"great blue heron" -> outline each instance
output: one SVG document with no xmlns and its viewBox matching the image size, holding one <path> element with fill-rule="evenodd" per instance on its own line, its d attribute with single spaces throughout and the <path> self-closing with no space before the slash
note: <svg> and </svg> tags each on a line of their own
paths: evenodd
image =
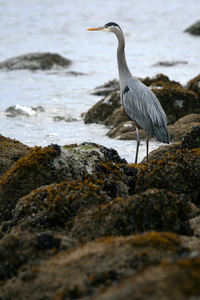
<svg viewBox="0 0 200 300">
<path fill-rule="evenodd" d="M 110 22 L 101 27 L 96 28 L 92 28 L 86 29 L 92 31 L 96 30 L 100 31 L 111 32 L 117 36 L 118 40 L 117 56 L 119 76 L 120 80 L 120 89 L 121 101 L 124 107 L 125 112 L 128 116 L 134 122 L 136 126 L 137 140 L 137 146 L 136 150 L 135 163 L 137 163 L 140 140 L 139 134 L 138 127 L 140 127 L 146 131 L 146 149 L 147 163 L 148 161 L 148 156 L 149 134 L 157 138 L 157 140 L 166 143 L 170 143 L 170 138 L 169 133 L 167 127 L 167 118 L 163 109 L 159 101 L 153 92 L 145 85 L 139 80 L 133 77 L 127 65 L 125 54 L 125 41 L 124 36 L 122 30 L 119 25 L 113 22 Z"/>
</svg>

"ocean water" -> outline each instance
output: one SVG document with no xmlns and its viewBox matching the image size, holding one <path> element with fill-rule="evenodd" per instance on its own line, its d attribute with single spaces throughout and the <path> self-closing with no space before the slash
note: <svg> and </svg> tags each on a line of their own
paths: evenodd
<svg viewBox="0 0 200 300">
<path fill-rule="evenodd" d="M 200 37 L 190 35 L 182 31 L 199 19 L 200 11 L 199 0 L 168 0 L 167 3 L 157 0 L 134 0 L 124 1 L 120 0 L 100 1 L 76 0 L 72 1 L 62 0 L 28 0 L 0 0 L 0 61 L 20 55 L 35 52 L 46 52 L 57 53 L 73 61 L 71 66 L 64 70 L 36 71 L 22 70 L 10 71 L 0 70 L 0 133 L 5 136 L 16 139 L 30 146 L 39 145 L 44 146 L 54 143 L 61 145 L 85 142 L 95 142 L 114 149 L 129 162 L 134 162 L 136 141 L 122 141 L 110 139 L 106 135 L 109 129 L 100 124 L 84 124 L 81 115 L 94 105 L 102 97 L 91 95 L 91 91 L 96 87 L 118 77 L 116 54 L 117 40 L 113 34 L 98 32 L 89 32 L 85 30 L 89 27 L 100 26 L 111 21 L 118 23 L 124 31 L 126 42 L 126 53 L 128 65 L 134 76 L 139 77 L 153 76 L 159 73 L 165 74 L 172 80 L 176 80 L 183 84 L 200 73 L 199 47 Z M 153 66 L 160 61 L 183 61 L 188 63 L 174 65 L 173 67 Z M 145 156 L 146 150 L 145 140 L 141 142 L 139 160 Z M 150 150 L 154 149 L 161 144 L 155 141 L 150 141 Z M 76 76 L 73 72 L 82 73 Z"/>
</svg>

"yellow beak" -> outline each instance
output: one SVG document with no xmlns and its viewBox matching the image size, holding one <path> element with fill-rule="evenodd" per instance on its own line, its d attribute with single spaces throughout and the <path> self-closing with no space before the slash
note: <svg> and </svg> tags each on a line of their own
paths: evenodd
<svg viewBox="0 0 200 300">
<path fill-rule="evenodd" d="M 100 27 L 96 28 L 89 28 L 86 30 L 90 31 L 93 31 L 102 30 L 103 28 L 104 27 Z"/>
</svg>

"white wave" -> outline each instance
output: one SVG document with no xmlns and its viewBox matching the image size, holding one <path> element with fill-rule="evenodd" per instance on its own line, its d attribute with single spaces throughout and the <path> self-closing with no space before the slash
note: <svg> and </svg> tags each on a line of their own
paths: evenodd
<svg viewBox="0 0 200 300">
<path fill-rule="evenodd" d="M 11 106 L 6 109 L 5 112 L 6 116 L 10 117 L 23 116 L 34 116 L 39 112 L 43 112 L 44 110 L 45 109 L 41 106 L 36 107 L 36 108 L 24 105 L 21 105 L 17 104 L 12 106 Z"/>
</svg>

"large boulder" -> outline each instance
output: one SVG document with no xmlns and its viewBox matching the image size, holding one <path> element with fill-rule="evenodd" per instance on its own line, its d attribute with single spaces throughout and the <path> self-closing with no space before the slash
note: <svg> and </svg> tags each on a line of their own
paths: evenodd
<svg viewBox="0 0 200 300">
<path fill-rule="evenodd" d="M 62 194 L 61 190 L 69 190 L 71 181 L 71 188 L 74 188 L 78 182 L 86 184 L 88 179 L 92 186 L 96 184 L 97 191 L 101 188 L 107 192 L 110 197 L 130 195 L 134 193 L 134 182 L 137 171 L 126 163 L 125 159 L 121 159 L 116 151 L 96 144 L 88 143 L 84 143 L 80 145 L 71 145 L 63 147 L 56 145 L 52 145 L 49 147 L 36 147 L 25 157 L 17 161 L 2 177 L 0 181 L 0 222 L 11 219 L 12 215 L 11 212 L 20 198 L 28 194 L 32 191 L 44 185 L 59 183 L 69 181 L 64 185 L 55 187 L 55 193 L 60 189 L 60 197 Z M 39 192 L 37 197 L 37 191 L 33 196 L 34 200 L 29 200 L 34 203 L 35 196 L 39 200 L 41 195 L 48 195 L 47 190 L 53 190 L 49 195 L 51 199 L 54 187 L 47 187 L 46 191 Z M 57 193 L 53 196 L 57 197 Z M 89 190 L 85 192 L 90 193 Z M 40 206 L 40 201 L 38 205 Z"/>
<path fill-rule="evenodd" d="M 46 53 L 30 53 L 28 54 L 22 55 L 12 58 L 6 60 L 0 63 L 0 69 L 13 70 L 19 69 L 40 70 L 46 70 L 53 69 L 64 68 L 68 67 L 71 63 L 71 61 L 65 58 L 64 58 L 58 54 Z"/>
</svg>

